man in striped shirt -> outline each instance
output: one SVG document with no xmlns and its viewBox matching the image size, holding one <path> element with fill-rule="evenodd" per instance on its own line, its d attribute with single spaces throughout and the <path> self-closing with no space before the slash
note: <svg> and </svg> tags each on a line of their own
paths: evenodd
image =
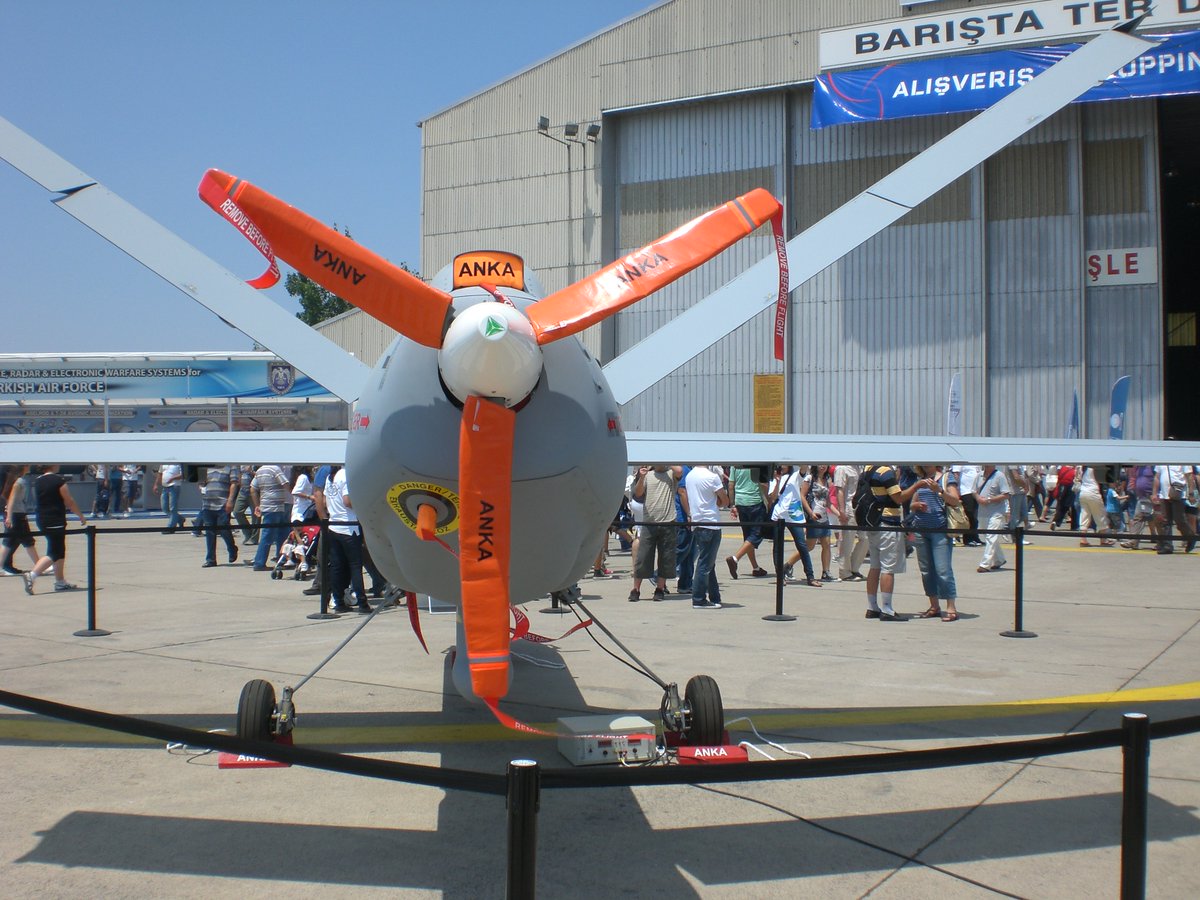
<svg viewBox="0 0 1200 900">
<path fill-rule="evenodd" d="M 905 571 L 906 551 L 904 534 L 901 530 L 873 531 L 868 531 L 869 570 L 866 582 L 867 603 L 866 618 L 884 621 L 900 621 L 901 617 L 895 612 L 892 603 L 895 575 Z M 903 507 L 920 487 L 931 487 L 930 479 L 920 479 L 904 489 L 900 489 L 895 468 L 887 465 L 869 466 L 860 477 L 868 480 L 874 504 L 881 512 L 879 526 L 898 529 L 902 524 Z"/>
</svg>

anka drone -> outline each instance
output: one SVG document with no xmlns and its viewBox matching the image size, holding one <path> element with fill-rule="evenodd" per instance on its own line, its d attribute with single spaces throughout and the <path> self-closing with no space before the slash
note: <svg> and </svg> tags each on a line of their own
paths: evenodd
<svg viewBox="0 0 1200 900">
<path fill-rule="evenodd" d="M 271 260 L 271 270 L 248 286 L 2 118 L 0 156 L 57 196 L 53 202 L 192 297 L 347 401 L 357 401 L 349 434 L 22 436 L 0 445 L 0 461 L 89 462 L 345 461 L 354 500 L 374 560 L 392 583 L 455 603 L 459 610 L 454 682 L 462 694 L 495 705 L 508 691 L 511 675 L 509 605 L 569 590 L 590 566 L 620 498 L 628 462 L 827 460 L 846 462 L 1040 462 L 1059 458 L 1161 463 L 1200 455 L 1197 444 L 1144 441 L 1109 442 L 979 438 L 714 434 L 622 434 L 619 406 L 776 301 L 779 284 L 773 257 L 762 261 L 601 369 L 575 335 L 700 265 L 780 213 L 779 201 L 760 188 L 729 202 L 569 287 L 543 298 L 525 261 L 507 252 L 477 251 L 460 254 L 429 285 L 246 181 L 212 169 L 200 183 L 201 198 L 233 223 Z M 1093 40 L 787 243 L 785 260 L 795 286 L 810 278 L 1153 45 L 1122 27 Z M 276 256 L 400 333 L 372 371 L 253 290 L 277 278 Z M 663 708 L 671 730 L 687 732 L 690 716 L 697 731 L 719 735 L 721 708 L 715 681 L 700 675 L 682 704 L 671 685 Z"/>
</svg>

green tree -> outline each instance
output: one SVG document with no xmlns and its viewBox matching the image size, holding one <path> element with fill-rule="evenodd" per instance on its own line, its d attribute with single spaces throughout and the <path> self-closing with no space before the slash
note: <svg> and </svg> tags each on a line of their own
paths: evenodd
<svg viewBox="0 0 1200 900">
<path fill-rule="evenodd" d="M 297 299 L 302 309 L 296 314 L 299 319 L 311 326 L 336 316 L 354 307 L 348 302 L 301 273 L 293 271 L 288 274 L 285 280 L 285 288 L 289 295 Z M 408 267 L 405 263 L 401 262 L 397 267 L 414 275 L 419 274 Z M 349 229 L 342 229 L 342 233 L 347 237 L 351 237 Z"/>
</svg>

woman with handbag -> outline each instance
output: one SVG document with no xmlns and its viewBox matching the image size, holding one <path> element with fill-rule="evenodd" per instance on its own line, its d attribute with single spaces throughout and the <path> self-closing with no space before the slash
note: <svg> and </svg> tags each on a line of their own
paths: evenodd
<svg viewBox="0 0 1200 900">
<path fill-rule="evenodd" d="M 794 466 L 789 465 L 783 467 L 770 486 L 768 499 L 774 500 L 771 515 L 771 520 L 784 522 L 791 536 L 796 549 L 783 566 L 785 576 L 790 577 L 792 567 L 798 560 L 802 562 L 805 575 L 803 583 L 813 587 L 823 587 L 822 582 L 815 578 L 805 534 L 806 515 L 801 490 L 802 480 Z M 783 552 L 781 544 L 777 542 L 774 553 L 777 567 L 783 562 Z"/>
<path fill-rule="evenodd" d="M 963 527 L 967 527 L 954 473 L 949 471 L 943 473 L 940 466 L 926 465 L 913 467 L 918 475 L 932 486 L 918 488 L 910 504 L 909 525 L 921 530 L 915 532 L 915 550 L 929 607 L 918 618 L 941 618 L 945 623 L 959 620 L 956 605 L 956 584 L 952 568 L 953 538 L 944 530 L 950 526 L 948 510 L 957 510 L 963 517 Z"/>
</svg>

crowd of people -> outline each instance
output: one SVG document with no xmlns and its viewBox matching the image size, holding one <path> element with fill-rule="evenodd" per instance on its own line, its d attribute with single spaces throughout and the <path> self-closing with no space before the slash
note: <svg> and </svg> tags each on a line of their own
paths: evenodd
<svg viewBox="0 0 1200 900">
<path fill-rule="evenodd" d="M 612 528 L 634 560 L 629 601 L 641 601 L 644 582 L 651 581 L 650 600 L 660 601 L 673 591 L 690 597 L 694 609 L 721 609 L 720 558 L 723 510 L 741 526 L 741 545 L 723 560 L 731 579 L 740 578 L 742 559 L 749 564 L 749 577 L 766 578 L 780 569 L 789 583 L 818 588 L 832 581 L 865 583 L 867 619 L 900 620 L 892 602 L 896 576 L 905 572 L 908 558 L 915 555 L 929 607 L 918 617 L 957 621 L 957 590 L 952 561 L 955 545 L 984 547 L 977 574 L 996 573 L 1008 565 L 1004 545 L 1040 525 L 1078 534 L 1080 546 L 1154 547 L 1160 555 L 1195 549 L 1200 487 L 1200 468 L 1193 466 L 911 466 L 690 466 L 663 465 L 639 467 L 628 479 L 622 510 Z M 204 538 L 203 568 L 217 567 L 217 540 L 223 543 L 228 564 L 238 563 L 240 546 L 256 546 L 251 568 L 280 577 L 289 569 L 297 580 L 319 579 L 303 592 L 319 595 L 321 570 L 315 563 L 321 520 L 328 520 L 330 593 L 334 611 L 371 612 L 368 597 L 381 598 L 390 587 L 372 561 L 357 520 L 343 466 L 208 466 L 200 486 L 201 504 L 193 519 L 192 534 Z M 57 466 L 21 466 L 0 468 L 5 533 L 0 553 L 0 574 L 20 577 L 31 595 L 39 578 L 52 572 L 55 592 L 77 589 L 65 576 L 67 516 L 86 522 Z M 128 515 L 147 471 L 141 465 L 87 467 L 97 486 L 92 517 Z M 186 473 L 181 465 L 165 464 L 156 468 L 152 488 L 167 519 L 165 534 L 187 530 L 179 500 Z M 770 571 L 760 553 L 779 528 L 785 540 L 774 544 Z M 593 574 L 606 577 L 607 535 Z M 36 552 L 30 521 L 45 535 L 45 553 Z M 22 547 L 30 560 L 27 571 L 15 567 Z"/>
<path fill-rule="evenodd" d="M 315 578 L 304 594 L 321 594 L 320 569 L 315 564 L 321 519 L 329 520 L 328 573 L 333 612 L 372 612 L 369 597 L 381 598 L 390 587 L 369 556 L 353 506 L 343 466 L 283 466 L 268 464 L 256 466 L 210 466 L 203 470 L 200 507 L 193 515 L 191 534 L 204 539 L 203 569 L 217 567 L 217 541 L 222 541 L 229 565 L 239 562 L 239 545 L 256 547 L 253 559 L 243 561 L 254 570 L 280 577 L 289 569 L 299 581 Z M 77 516 L 81 525 L 87 524 L 57 466 L 23 466 L 0 469 L 0 503 L 4 508 L 5 534 L 0 552 L 0 573 L 23 578 L 26 592 L 34 594 L 36 579 L 53 569 L 56 592 L 77 589 L 65 579 L 67 510 Z M 146 467 L 93 465 L 85 472 L 96 481 L 92 517 L 129 516 L 146 474 Z M 187 520 L 179 505 L 186 473 L 180 464 L 164 464 L 155 471 L 152 488 L 167 519 L 163 534 L 187 533 Z M 30 521 L 45 535 L 46 553 L 40 557 L 36 551 Z M 26 548 L 31 567 L 23 572 L 15 566 L 17 548 Z M 370 589 L 364 584 L 364 568 L 371 579 Z"/>
<path fill-rule="evenodd" d="M 720 507 L 741 525 L 741 545 L 724 559 L 731 579 L 739 579 L 742 559 L 749 563 L 751 578 L 773 575 L 760 561 L 761 545 L 781 528 L 792 547 L 775 546 L 776 564 L 789 582 L 818 588 L 832 581 L 865 583 L 868 619 L 901 620 L 892 603 L 895 577 L 905 571 L 907 558 L 915 556 L 929 606 L 917 617 L 957 622 L 957 590 L 952 562 L 955 545 L 984 547 L 976 572 L 983 575 L 1003 570 L 1008 561 L 1004 545 L 1015 540 L 1031 543 L 1025 533 L 1045 522 L 1052 532 L 1068 523 L 1083 547 L 1113 545 L 1120 534 L 1120 546 L 1135 551 L 1145 541 L 1161 554 L 1176 552 L 1176 527 L 1184 553 L 1195 549 L 1200 487 L 1200 468 L 1192 466 L 942 466 L 930 465 L 907 467 L 838 465 L 794 466 L 642 466 L 628 478 L 621 514 L 612 527 L 633 559 L 631 602 L 641 601 L 643 581 L 654 579 L 653 601 L 665 599 L 672 579 L 678 593 L 691 596 L 693 608 L 712 609 L 721 605 L 716 559 L 720 538 Z M 607 538 L 593 573 L 598 577 L 611 574 L 604 564 Z M 801 565 L 803 577 L 793 577 L 796 564 Z"/>
</svg>

